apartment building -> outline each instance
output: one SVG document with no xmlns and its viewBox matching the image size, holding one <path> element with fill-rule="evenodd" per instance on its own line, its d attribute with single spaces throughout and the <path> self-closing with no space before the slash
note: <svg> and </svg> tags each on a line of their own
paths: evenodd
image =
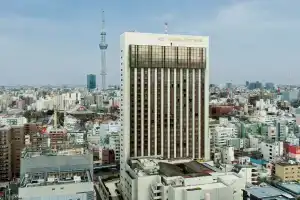
<svg viewBox="0 0 300 200">
<path fill-rule="evenodd" d="M 40 123 L 26 123 L 28 124 L 24 124 L 24 134 L 26 139 L 25 144 L 26 146 L 30 146 L 33 148 L 40 148 L 42 145 L 43 147 L 46 141 L 47 143 L 47 140 L 48 136 L 40 133 L 43 127 L 42 126 Z"/>
<path fill-rule="evenodd" d="M 11 159 L 11 144 L 12 128 L 8 126 L 4 126 L 0 127 L 0 181 L 7 181 L 11 180 L 12 176 Z"/>
<path fill-rule="evenodd" d="M 232 126 L 230 127 L 218 126 L 212 129 L 211 130 L 210 135 L 211 133 L 211 146 L 214 147 L 219 147 L 226 146 L 230 138 L 234 138 L 237 136 L 236 129 L 233 124 L 231 124 Z"/>
<path fill-rule="evenodd" d="M 273 161 L 282 156 L 283 156 L 283 142 L 261 142 L 260 146 L 261 148 L 261 152 L 263 156 L 263 159 L 267 161 Z"/>
<path fill-rule="evenodd" d="M 41 125 L 42 124 L 34 123 L 28 123 L 24 124 L 24 134 L 27 135 L 35 134 L 35 133 L 39 132 Z"/>
<path fill-rule="evenodd" d="M 113 150 L 115 155 L 115 159 L 116 161 L 120 161 L 120 133 L 118 132 L 114 133 L 111 133 L 109 140 L 109 149 L 112 149 Z"/>
<path fill-rule="evenodd" d="M 281 179 L 282 181 L 286 182 L 300 180 L 300 164 L 297 164 L 293 162 L 289 162 L 291 163 L 277 163 L 275 166 L 275 175 Z"/>
<path fill-rule="evenodd" d="M 24 126 L 12 126 L 11 129 L 12 130 L 11 133 L 11 159 L 12 173 L 12 177 L 17 178 L 20 176 L 20 159 L 21 153 L 25 145 Z"/>
<path fill-rule="evenodd" d="M 22 126 L 4 126 L 0 127 L 0 171 L 1 169 L 0 176 L 0 180 L 10 180 L 13 178 L 17 178 L 19 177 L 20 167 L 20 158 L 21 152 L 24 147 L 25 142 L 24 139 L 24 127 Z"/>
<path fill-rule="evenodd" d="M 47 134 L 50 139 L 50 144 L 52 148 L 56 149 L 64 146 L 68 140 L 68 136 L 67 131 L 66 129 L 60 128 L 49 127 L 45 133 L 43 134 Z"/>
</svg>

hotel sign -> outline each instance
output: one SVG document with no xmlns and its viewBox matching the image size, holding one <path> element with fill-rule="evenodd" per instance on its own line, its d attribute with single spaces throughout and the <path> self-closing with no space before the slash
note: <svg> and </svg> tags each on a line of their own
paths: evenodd
<svg viewBox="0 0 300 200">
<path fill-rule="evenodd" d="M 160 41 L 176 42 L 184 42 L 195 43 L 199 43 L 203 42 L 203 39 L 192 38 L 184 37 L 173 37 L 169 38 L 161 37 L 157 39 Z"/>
</svg>

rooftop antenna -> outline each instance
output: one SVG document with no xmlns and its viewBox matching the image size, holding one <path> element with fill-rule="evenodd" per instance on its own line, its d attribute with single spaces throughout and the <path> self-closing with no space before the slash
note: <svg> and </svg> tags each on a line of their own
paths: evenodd
<svg viewBox="0 0 300 200">
<path fill-rule="evenodd" d="M 165 34 L 168 34 L 168 22 L 166 22 L 164 23 L 165 27 L 165 31 L 164 29 Z"/>
<path fill-rule="evenodd" d="M 54 128 L 56 132 L 57 130 L 57 126 L 58 128 L 57 123 L 57 107 L 55 104 L 54 111 Z"/>
<path fill-rule="evenodd" d="M 64 99 L 64 128 L 66 125 L 65 121 L 67 120 L 65 120 L 67 115 L 67 110 L 66 112 L 67 108 L 67 103 L 65 99 L 65 96 Z"/>
</svg>

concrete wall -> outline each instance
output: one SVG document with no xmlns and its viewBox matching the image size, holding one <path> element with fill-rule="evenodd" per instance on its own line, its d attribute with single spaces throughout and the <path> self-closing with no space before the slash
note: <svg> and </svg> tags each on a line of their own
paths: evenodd
<svg viewBox="0 0 300 200">
<path fill-rule="evenodd" d="M 63 156 L 64 155 L 54 156 L 41 156 L 29 158 L 22 158 L 21 161 L 21 176 L 25 175 L 25 173 L 38 172 L 64 171 L 65 170 L 80 169 L 90 170 L 91 176 L 92 178 L 93 176 L 93 158 L 92 154 L 85 154 L 85 155 Z"/>
</svg>

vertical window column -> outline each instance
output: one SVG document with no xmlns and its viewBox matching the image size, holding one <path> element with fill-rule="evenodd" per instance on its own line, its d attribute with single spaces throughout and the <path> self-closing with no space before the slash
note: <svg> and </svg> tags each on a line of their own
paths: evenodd
<svg viewBox="0 0 300 200">
<path fill-rule="evenodd" d="M 189 154 L 189 133 L 190 135 L 189 126 L 189 69 L 187 69 L 189 68 L 185 69 L 186 73 L 186 111 L 185 109 L 186 115 L 186 128 L 185 126 L 186 130 L 186 155 L 188 158 Z"/>
<path fill-rule="evenodd" d="M 134 68 L 134 156 L 137 157 L 137 147 L 138 149 L 137 144 L 138 137 L 137 133 L 138 135 L 137 128 L 138 128 L 137 125 L 138 124 L 137 121 L 138 119 L 137 112 L 138 114 L 137 109 L 137 100 L 138 102 L 137 97 L 138 92 L 137 89 L 137 78 L 138 80 L 137 73 L 137 68 Z"/>
<path fill-rule="evenodd" d="M 157 84 L 158 86 L 157 81 L 158 83 L 157 74 L 157 70 L 159 69 L 155 68 L 154 71 L 154 102 L 155 100 L 154 105 L 154 136 L 155 134 L 154 139 L 154 149 L 155 147 L 154 153 L 156 157 L 157 153 L 157 139 L 158 141 L 157 134 L 157 109 L 158 111 L 157 102 L 158 95 L 157 92 L 158 94 L 157 88 L 158 90 Z"/>
<path fill-rule="evenodd" d="M 177 111 L 177 96 L 176 92 L 177 88 L 176 73 L 176 69 L 175 67 L 173 73 L 174 76 L 173 80 L 174 80 L 172 84 L 173 84 L 173 88 L 172 88 L 174 92 L 173 97 L 173 103 L 174 115 L 173 119 L 174 119 L 173 131 L 175 132 L 173 132 L 174 136 L 173 134 L 174 142 L 173 140 L 174 148 L 174 158 L 176 158 L 176 146 L 177 148 L 176 144 L 177 130 L 177 115 L 176 117 Z"/>
<path fill-rule="evenodd" d="M 144 115 L 145 117 L 144 112 L 144 96 L 145 98 L 144 89 L 144 68 L 141 68 L 141 119 L 140 117 L 141 123 L 141 156 L 144 156 Z"/>
<path fill-rule="evenodd" d="M 183 157 L 183 117 L 184 119 L 183 111 L 184 113 L 183 108 L 183 70 L 181 67 L 180 72 L 180 157 Z"/>
</svg>

